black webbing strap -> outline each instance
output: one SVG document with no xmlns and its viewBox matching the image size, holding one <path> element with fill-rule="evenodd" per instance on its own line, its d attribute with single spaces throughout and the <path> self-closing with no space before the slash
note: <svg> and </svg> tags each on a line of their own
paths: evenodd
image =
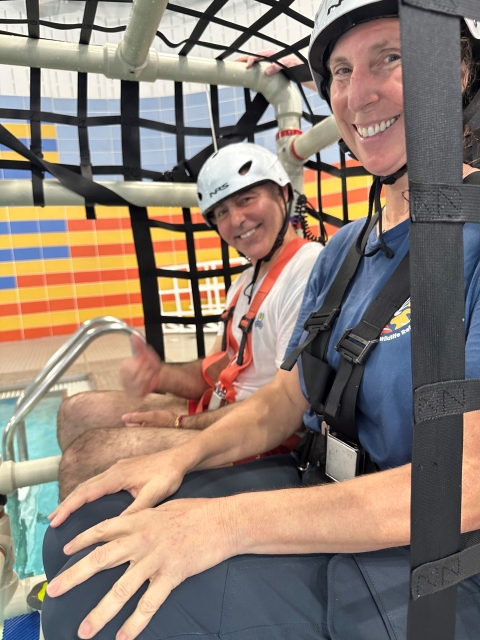
<svg viewBox="0 0 480 640">
<path fill-rule="evenodd" d="M 88 108 L 87 110 L 88 90 L 88 74 L 79 72 L 77 83 L 77 104 L 78 134 L 80 158 L 80 169 L 81 175 L 93 181 L 93 174 L 90 155 L 87 122 Z M 88 45 L 90 42 L 92 30 L 98 5 L 98 0 L 86 0 L 85 5 L 79 44 Z M 96 215 L 94 206 L 95 202 L 86 201 L 85 206 L 87 219 L 96 219 Z"/>
<path fill-rule="evenodd" d="M 342 303 L 346 290 L 356 271 L 362 257 L 356 249 L 357 238 L 355 239 L 337 273 L 320 309 L 312 313 L 304 324 L 304 329 L 310 333 L 302 344 L 296 347 L 281 365 L 281 369 L 290 371 L 302 354 L 302 362 L 304 369 L 304 373 L 309 370 L 309 362 L 303 359 L 304 354 L 307 350 L 316 360 L 325 360 L 333 324 L 340 312 Z M 378 215 L 374 215 L 371 221 L 368 231 L 364 236 L 368 239 L 369 234 L 376 222 Z"/>
<path fill-rule="evenodd" d="M 450 415 L 458 415 L 479 409 L 480 401 L 480 380 L 474 379 L 463 380 L 434 383 L 425 385 L 415 390 L 414 395 L 414 416 L 415 424 L 419 425 L 422 422 Z"/>
<path fill-rule="evenodd" d="M 43 158 L 42 149 L 41 124 L 40 118 L 41 102 L 41 69 L 30 68 L 30 123 L 31 137 L 30 150 L 36 157 Z M 31 165 L 32 179 L 32 191 L 34 206 L 44 207 L 45 203 L 43 185 L 44 172 L 36 165 Z"/>
<path fill-rule="evenodd" d="M 34 68 L 30 68 L 30 125 L 31 137 L 30 148 L 33 153 L 39 157 L 42 157 L 42 146 L 40 114 L 41 108 L 41 69 Z M 37 40 L 40 38 L 39 20 L 39 0 L 27 0 L 26 5 L 28 25 L 28 37 Z M 43 180 L 44 174 L 37 166 L 31 166 L 32 178 L 32 190 L 34 206 L 44 206 Z"/>
<path fill-rule="evenodd" d="M 460 20 L 437 11 L 474 17 L 480 8 L 477 0 L 401 0 L 400 9 L 408 167 L 411 184 L 410 206 L 412 217 L 410 251 L 411 269 L 413 385 L 416 405 L 422 395 L 416 391 L 427 385 L 465 379 L 465 358 L 463 232 L 456 201 L 428 185 L 448 185 L 458 190 L 464 201 L 469 188 L 462 188 L 462 109 L 460 59 Z M 432 576 L 427 565 L 455 555 L 461 551 L 460 527 L 462 474 L 463 416 L 446 414 L 415 423 L 413 430 L 411 516 L 412 592 L 419 596 L 409 602 L 408 640 L 454 640 L 455 633 L 456 588 L 446 579 L 441 590 L 420 597 L 418 574 Z M 434 221 L 418 221 L 423 215 Z M 417 416 L 424 404 L 414 408 Z"/>
<path fill-rule="evenodd" d="M 410 202 L 412 206 L 411 220 L 415 222 L 425 223 L 438 222 L 439 214 L 444 222 L 462 223 L 471 222 L 480 223 L 480 213 L 479 202 L 480 190 L 475 183 L 458 185 L 446 184 L 421 184 L 410 181 Z"/>
<path fill-rule="evenodd" d="M 62 165 L 48 162 L 36 155 L 2 125 L 0 123 L 0 143 L 8 147 L 29 160 L 32 166 L 36 167 L 41 171 L 46 171 L 50 173 L 62 183 L 67 188 L 81 196 L 86 200 L 109 206 L 130 206 L 129 202 L 111 190 L 78 174 Z"/>
<path fill-rule="evenodd" d="M 147 208 L 130 205 L 129 210 L 138 265 L 145 327 L 146 340 L 157 352 L 163 360 L 165 356 L 159 292 L 155 257 Z M 125 164 L 128 164 L 129 170 L 125 175 L 125 180 L 138 180 L 136 169 L 140 167 L 141 162 L 140 149 L 140 135 L 138 123 L 139 115 L 139 84 L 135 82 L 121 81 L 121 105 L 122 123 L 121 127 L 122 149 Z"/>
<path fill-rule="evenodd" d="M 410 291 L 409 257 L 408 253 L 402 260 L 379 294 L 369 306 L 358 324 L 352 329 L 345 332 L 335 347 L 342 356 L 326 402 L 323 417 L 332 430 L 342 435 L 346 440 L 359 444 L 355 415 L 357 396 L 367 360 L 378 343 L 382 331 L 398 310 L 409 297 Z"/>
</svg>

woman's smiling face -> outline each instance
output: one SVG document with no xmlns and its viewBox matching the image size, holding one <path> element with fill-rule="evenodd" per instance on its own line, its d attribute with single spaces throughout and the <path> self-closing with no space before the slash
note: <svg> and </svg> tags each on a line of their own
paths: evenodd
<svg viewBox="0 0 480 640">
<path fill-rule="evenodd" d="M 338 40 L 334 47 L 328 63 L 331 74 L 330 94 L 332 109 L 343 140 L 365 168 L 374 175 L 384 176 L 393 174 L 406 163 L 406 150 L 400 41 L 400 22 L 398 18 L 387 18 L 370 21 L 352 28 Z"/>
</svg>

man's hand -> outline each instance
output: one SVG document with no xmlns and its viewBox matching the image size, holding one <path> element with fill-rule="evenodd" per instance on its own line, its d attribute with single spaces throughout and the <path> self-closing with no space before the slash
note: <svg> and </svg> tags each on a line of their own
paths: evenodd
<svg viewBox="0 0 480 640">
<path fill-rule="evenodd" d="M 174 428 L 176 418 L 176 414 L 168 410 L 151 410 L 153 411 L 136 412 L 124 414 L 121 419 L 125 424 L 126 427 L 145 427 L 168 428 Z"/>
<path fill-rule="evenodd" d="M 122 365 L 120 372 L 120 377 L 122 385 L 127 394 L 136 398 L 142 398 L 155 390 L 159 390 L 160 380 L 160 375 L 163 364 L 154 349 L 148 345 L 135 335 L 132 335 L 131 340 L 136 355 L 126 360 Z"/>
<path fill-rule="evenodd" d="M 155 506 L 177 491 L 183 480 L 186 470 L 183 464 L 182 456 L 178 454 L 176 449 L 170 449 L 158 453 L 121 460 L 104 472 L 79 485 L 49 516 L 50 526 L 56 527 L 63 523 L 71 514 L 85 504 L 96 500 L 103 496 L 125 490 L 129 492 L 135 499 L 122 515 L 134 513 L 147 508 Z"/>
<path fill-rule="evenodd" d="M 50 597 L 58 596 L 103 570 L 129 562 L 129 568 L 95 608 L 89 613 L 80 626 L 78 633 L 80 638 L 91 638 L 106 625 L 145 582 L 149 581 L 149 586 L 139 601 L 135 611 L 124 623 L 116 636 L 132 640 L 137 637 L 146 626 L 173 589 L 189 577 L 209 569 L 237 553 L 234 515 L 227 499 L 180 499 L 127 516 L 123 515 L 103 522 L 74 538 L 64 549 L 66 554 L 73 554 L 93 544 L 105 542 L 49 583 L 47 592 Z"/>
</svg>

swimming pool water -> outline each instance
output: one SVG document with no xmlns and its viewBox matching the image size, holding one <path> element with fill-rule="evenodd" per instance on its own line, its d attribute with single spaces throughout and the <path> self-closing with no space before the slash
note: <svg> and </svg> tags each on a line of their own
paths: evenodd
<svg viewBox="0 0 480 640">
<path fill-rule="evenodd" d="M 11 516 L 12 528 L 17 558 L 15 568 L 21 579 L 43 573 L 43 566 L 41 552 L 44 534 L 48 526 L 47 516 L 55 507 L 58 503 L 58 482 L 52 482 L 46 484 L 20 489 L 17 496 L 9 496 L 7 510 Z M 59 392 L 47 395 L 28 416 L 26 420 L 27 440 L 30 460 L 58 455 L 61 453 L 56 436 L 56 417 L 63 395 Z M 17 398 L 7 398 L 0 400 L 0 428 L 3 429 L 13 414 Z"/>
</svg>

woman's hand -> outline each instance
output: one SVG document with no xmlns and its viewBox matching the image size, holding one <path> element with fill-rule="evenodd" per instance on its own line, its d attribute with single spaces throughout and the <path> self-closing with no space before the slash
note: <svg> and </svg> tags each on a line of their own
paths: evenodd
<svg viewBox="0 0 480 640">
<path fill-rule="evenodd" d="M 270 76 L 275 74 L 282 70 L 283 66 L 289 68 L 303 64 L 303 62 L 300 58 L 293 54 L 279 59 L 280 65 L 273 61 L 265 70 L 265 75 Z M 272 49 L 260 51 L 253 55 L 245 55 L 235 59 L 235 61 L 242 62 L 246 62 L 247 69 L 251 68 L 255 62 L 264 60 L 268 62 L 265 58 L 269 58 L 278 52 Z"/>
<path fill-rule="evenodd" d="M 161 409 L 163 410 L 157 410 L 136 412 L 125 414 L 121 418 L 126 427 L 144 427 L 167 428 L 175 428 L 176 414 L 171 411 Z"/>
<path fill-rule="evenodd" d="M 160 390 L 160 375 L 163 364 L 154 349 L 136 336 L 132 334 L 131 341 L 136 354 L 123 362 L 120 372 L 120 378 L 125 392 L 129 395 L 136 398 L 143 398 L 148 394 L 156 390 Z"/>
<path fill-rule="evenodd" d="M 91 638 L 107 624 L 146 581 L 151 582 L 140 600 L 135 611 L 118 632 L 117 639 L 132 640 L 143 630 L 173 589 L 189 577 L 204 571 L 237 554 L 236 532 L 234 510 L 228 498 L 214 499 L 191 499 L 175 500 L 153 509 L 146 509 L 138 513 L 105 521 L 77 536 L 63 549 L 68 555 L 73 554 L 90 545 L 105 542 L 49 583 L 47 592 L 50 597 L 59 596 L 102 570 L 130 562 L 129 568 L 100 602 L 83 621 L 78 632 L 80 638 Z"/>
<path fill-rule="evenodd" d="M 71 514 L 85 504 L 96 500 L 103 496 L 125 490 L 129 492 L 135 499 L 122 515 L 134 513 L 156 505 L 177 491 L 183 480 L 186 470 L 183 464 L 182 456 L 177 453 L 176 449 L 170 449 L 165 451 L 149 455 L 120 460 L 105 472 L 94 477 L 79 485 L 49 516 L 50 526 L 56 527 L 63 523 Z"/>
</svg>

